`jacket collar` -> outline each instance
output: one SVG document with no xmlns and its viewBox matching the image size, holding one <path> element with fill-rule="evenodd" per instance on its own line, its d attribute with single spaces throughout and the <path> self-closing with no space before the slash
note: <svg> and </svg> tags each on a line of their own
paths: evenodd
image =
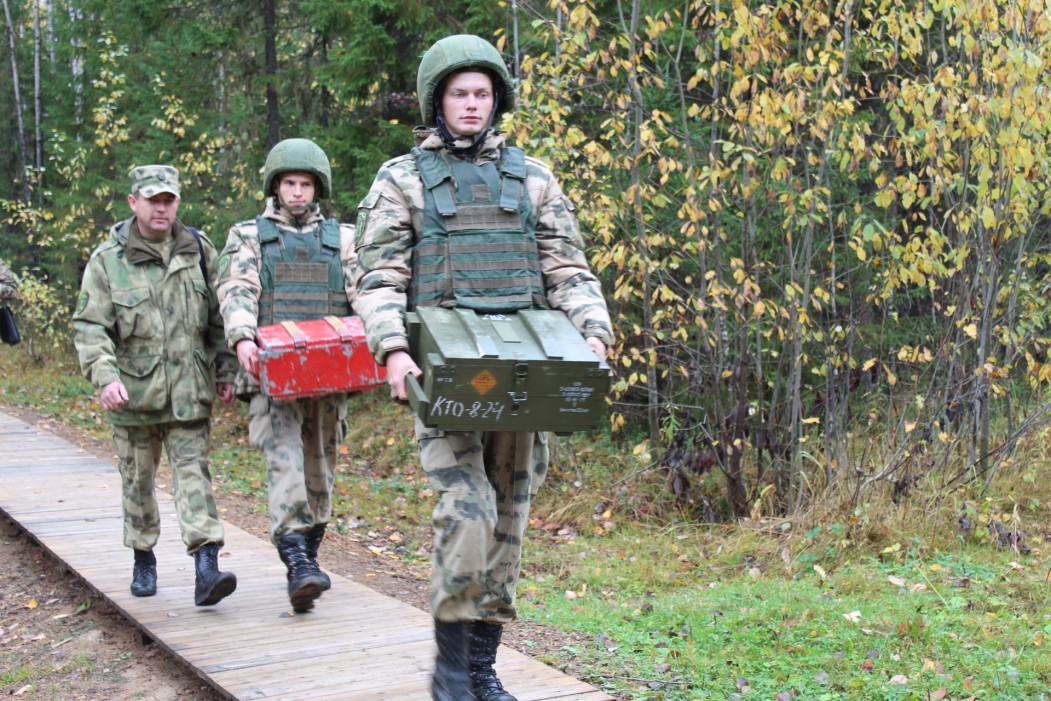
<svg viewBox="0 0 1051 701">
<path fill-rule="evenodd" d="M 155 250 L 146 244 L 136 224 L 136 217 L 132 217 L 117 224 L 111 230 L 111 236 L 119 241 L 121 245 L 125 247 L 125 256 L 130 263 L 137 264 L 149 261 L 162 262 Z M 171 251 L 171 259 L 182 254 L 199 252 L 198 244 L 195 238 L 180 221 L 176 220 L 172 225 L 173 243 Z"/>
<path fill-rule="evenodd" d="M 500 150 L 504 145 L 506 137 L 502 134 L 491 129 L 473 161 L 478 162 L 485 162 L 499 160 L 500 156 Z M 444 151 L 447 155 L 452 155 L 445 146 L 437 130 L 433 129 L 425 137 L 423 132 L 415 135 L 420 148 L 436 151 Z"/>
</svg>

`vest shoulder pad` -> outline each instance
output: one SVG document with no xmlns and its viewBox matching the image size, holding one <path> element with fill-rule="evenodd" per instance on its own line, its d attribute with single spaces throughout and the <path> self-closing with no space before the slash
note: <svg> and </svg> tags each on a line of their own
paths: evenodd
<svg viewBox="0 0 1051 701">
<path fill-rule="evenodd" d="M 257 235 L 261 244 L 273 242 L 279 240 L 279 232 L 276 224 L 272 221 L 259 215 L 254 222 L 257 230 Z"/>
<path fill-rule="evenodd" d="M 526 176 L 526 157 L 524 152 L 521 148 L 515 147 L 503 147 L 500 162 L 500 170 L 504 175 L 518 179 L 524 180 Z"/>
</svg>

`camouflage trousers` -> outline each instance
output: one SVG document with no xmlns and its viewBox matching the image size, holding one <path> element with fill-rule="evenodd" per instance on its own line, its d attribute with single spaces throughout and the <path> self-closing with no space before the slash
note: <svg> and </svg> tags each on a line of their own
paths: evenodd
<svg viewBox="0 0 1051 701">
<path fill-rule="evenodd" d="M 481 620 L 502 625 L 516 619 L 516 592 L 521 563 L 522 543 L 528 523 L 530 504 L 546 475 L 548 463 L 547 433 L 499 432 L 448 433 L 425 427 L 418 418 L 415 428 L 420 450 L 421 464 L 439 500 L 433 512 L 434 546 L 430 609 L 434 619 L 448 622 Z"/>
<path fill-rule="evenodd" d="M 156 476 L 163 447 L 171 470 L 176 511 L 183 541 L 189 554 L 206 544 L 224 545 L 224 535 L 214 500 L 209 469 L 209 446 L 210 424 L 208 420 L 187 423 L 175 422 L 142 426 L 113 426 L 114 443 L 122 482 L 122 502 L 124 521 L 124 546 L 141 550 L 152 550 L 158 541 L 160 530 L 159 508 L 155 492 Z"/>
<path fill-rule="evenodd" d="M 254 394 L 250 404 L 249 442 L 252 446 L 262 448 L 267 462 L 268 493 L 271 538 L 274 542 L 283 535 L 308 530 L 315 525 L 327 523 L 331 516 L 331 496 L 339 446 L 346 434 L 347 394 L 337 394 L 279 402 L 261 394 Z"/>
</svg>

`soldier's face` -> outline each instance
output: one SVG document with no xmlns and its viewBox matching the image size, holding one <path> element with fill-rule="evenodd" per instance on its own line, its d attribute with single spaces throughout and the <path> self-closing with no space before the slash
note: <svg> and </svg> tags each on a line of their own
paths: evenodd
<svg viewBox="0 0 1051 701">
<path fill-rule="evenodd" d="M 128 196 L 128 203 L 136 217 L 137 225 L 141 234 L 147 238 L 158 239 L 166 237 L 169 233 L 176 218 L 179 203 L 179 199 L 170 193 L 160 193 L 150 198 L 143 197 L 138 194 Z"/>
<path fill-rule="evenodd" d="M 494 97 L 492 79 L 484 72 L 466 71 L 453 75 L 447 80 L 442 99 L 442 111 L 448 128 L 455 137 L 474 137 L 489 127 L 490 116 L 494 108 Z"/>
<path fill-rule="evenodd" d="M 300 213 L 306 211 L 314 202 L 316 191 L 316 183 L 312 174 L 303 172 L 288 172 L 280 175 L 277 184 L 277 193 L 281 204 L 294 213 Z"/>
</svg>

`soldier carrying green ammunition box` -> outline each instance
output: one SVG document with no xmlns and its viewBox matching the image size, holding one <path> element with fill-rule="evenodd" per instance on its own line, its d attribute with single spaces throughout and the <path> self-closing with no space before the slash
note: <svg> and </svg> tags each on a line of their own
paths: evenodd
<svg viewBox="0 0 1051 701">
<path fill-rule="evenodd" d="M 492 125 L 515 104 L 514 84 L 499 51 L 478 36 L 458 35 L 439 40 L 422 56 L 417 82 L 421 113 L 429 131 L 411 153 L 384 163 L 358 210 L 354 310 L 364 322 L 375 360 L 386 367 L 393 394 L 404 401 L 407 375 L 423 375 L 411 353 L 405 315 L 414 309 L 433 306 L 506 313 L 527 309 L 563 310 L 600 360 L 605 358 L 613 330 L 598 281 L 589 268 L 572 207 L 547 166 L 508 145 Z M 421 463 L 439 497 L 434 513 L 435 541 L 431 601 L 438 651 L 431 692 L 436 701 L 514 701 L 492 669 L 504 625 L 516 618 L 515 597 L 530 503 L 546 473 L 546 445 L 534 452 L 535 433 L 504 431 L 447 432 L 425 426 L 418 417 L 415 424 Z"/>
</svg>

